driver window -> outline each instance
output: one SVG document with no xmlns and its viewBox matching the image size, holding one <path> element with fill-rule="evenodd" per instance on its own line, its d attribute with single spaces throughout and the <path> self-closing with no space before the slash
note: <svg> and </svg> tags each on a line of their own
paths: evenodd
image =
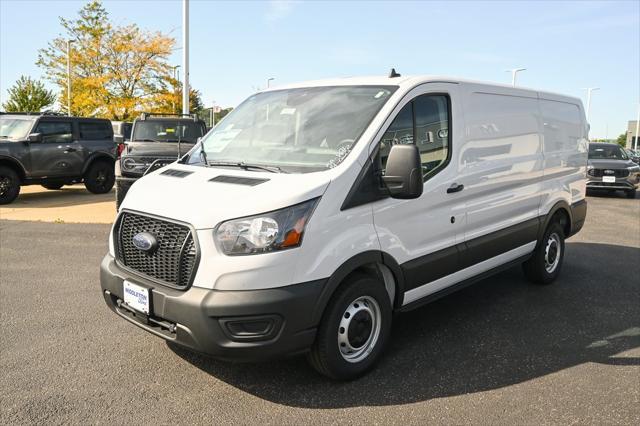
<svg viewBox="0 0 640 426">
<path fill-rule="evenodd" d="M 71 122 L 57 121 L 40 121 L 34 133 L 42 133 L 42 141 L 46 143 L 67 143 L 72 142 L 72 126 Z"/>
<path fill-rule="evenodd" d="M 450 148 L 449 123 L 449 98 L 445 95 L 423 95 L 416 98 L 405 106 L 398 114 L 383 136 L 380 142 L 378 157 L 379 165 L 383 173 L 385 168 L 388 155 L 392 146 L 396 144 L 416 144 L 420 150 L 424 181 L 436 173 L 446 163 Z"/>
</svg>

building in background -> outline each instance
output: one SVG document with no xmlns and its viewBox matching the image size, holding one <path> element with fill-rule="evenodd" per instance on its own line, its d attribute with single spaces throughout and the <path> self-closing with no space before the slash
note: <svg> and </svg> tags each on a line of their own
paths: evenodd
<svg viewBox="0 0 640 426">
<path fill-rule="evenodd" d="M 637 125 L 637 121 L 629 121 L 628 124 L 626 144 L 625 147 L 628 149 L 635 149 L 640 146 L 640 140 L 638 140 L 638 144 L 636 146 L 636 139 L 638 138 L 638 134 L 636 133 Z"/>
</svg>

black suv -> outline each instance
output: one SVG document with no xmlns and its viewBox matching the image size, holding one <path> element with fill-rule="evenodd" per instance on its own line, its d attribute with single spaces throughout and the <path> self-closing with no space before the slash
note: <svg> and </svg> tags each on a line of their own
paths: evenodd
<svg viewBox="0 0 640 426">
<path fill-rule="evenodd" d="M 71 117 L 52 114 L 27 114 L 1 113 L 0 118 L 0 204 L 8 204 L 15 200 L 19 193 L 22 185 L 40 184 L 48 189 L 56 190 L 67 184 L 83 182 L 90 192 L 98 194 L 110 192 L 115 180 L 113 169 L 116 151 L 111 123 L 105 119 Z"/>
<path fill-rule="evenodd" d="M 625 192 L 629 198 L 635 198 L 637 189 L 640 185 L 640 166 L 633 162 L 619 145 L 608 143 L 590 143 L 589 148 L 587 172 L 587 190 L 598 189 L 612 191 L 621 190 Z"/>
<path fill-rule="evenodd" d="M 175 161 L 190 150 L 207 131 L 205 123 L 194 114 L 156 114 L 144 113 L 134 121 L 130 140 L 124 142 L 121 137 L 117 137 L 119 158 L 115 165 L 116 185 L 116 208 L 118 209 L 131 185 L 139 178 L 147 174 Z"/>
</svg>

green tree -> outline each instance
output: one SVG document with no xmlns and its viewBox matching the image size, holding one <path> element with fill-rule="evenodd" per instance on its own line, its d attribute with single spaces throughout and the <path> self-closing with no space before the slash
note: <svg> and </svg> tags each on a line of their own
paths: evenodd
<svg viewBox="0 0 640 426">
<path fill-rule="evenodd" d="M 21 76 L 12 87 L 7 90 L 9 97 L 8 101 L 3 104 L 3 108 L 8 112 L 39 112 L 44 109 L 53 105 L 56 100 L 55 94 L 51 91 L 47 90 L 42 82 L 27 76 Z"/>
<path fill-rule="evenodd" d="M 627 136 L 626 133 L 622 133 L 624 134 L 619 135 L 617 139 L 616 138 L 616 143 L 622 147 L 626 147 Z"/>
<path fill-rule="evenodd" d="M 157 102 L 157 98 L 165 89 L 172 70 L 168 61 L 176 40 L 159 32 L 145 32 L 135 25 L 115 26 L 109 20 L 108 13 L 99 0 L 92 0 L 81 9 L 75 19 L 59 18 L 64 33 L 48 43 L 47 47 L 39 50 L 37 64 L 44 69 L 46 77 L 60 88 L 61 99 L 67 99 L 67 40 L 74 40 L 70 45 L 72 92 L 71 112 L 77 115 L 102 117 L 120 120 L 129 120 L 142 111 L 149 111 Z"/>
</svg>

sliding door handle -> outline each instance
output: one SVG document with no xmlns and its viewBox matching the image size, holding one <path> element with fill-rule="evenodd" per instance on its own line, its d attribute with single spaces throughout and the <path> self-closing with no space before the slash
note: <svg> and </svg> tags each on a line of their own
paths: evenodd
<svg viewBox="0 0 640 426">
<path fill-rule="evenodd" d="M 453 193 L 462 191 L 464 189 L 464 185 L 462 184 L 458 184 L 454 183 L 448 188 L 447 189 L 447 193 Z"/>
</svg>

